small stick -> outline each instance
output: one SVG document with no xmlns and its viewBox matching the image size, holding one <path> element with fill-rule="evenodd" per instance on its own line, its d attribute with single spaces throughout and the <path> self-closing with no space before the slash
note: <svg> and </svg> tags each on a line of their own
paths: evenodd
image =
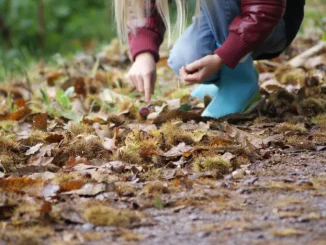
<svg viewBox="0 0 326 245">
<path fill-rule="evenodd" d="M 300 54 L 295 57 L 288 62 L 288 64 L 295 68 L 302 66 L 307 60 L 307 59 L 320 53 L 324 51 L 322 50 L 326 50 L 326 43 L 325 41 L 321 41 L 321 42 Z"/>
</svg>

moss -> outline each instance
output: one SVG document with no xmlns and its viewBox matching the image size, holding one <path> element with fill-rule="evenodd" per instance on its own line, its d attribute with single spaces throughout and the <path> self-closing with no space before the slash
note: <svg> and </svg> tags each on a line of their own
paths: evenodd
<svg viewBox="0 0 326 245">
<path fill-rule="evenodd" d="M 74 134 L 75 136 L 83 134 L 84 135 L 86 135 L 93 134 L 95 131 L 93 127 L 87 124 L 83 123 L 72 123 L 70 127 L 70 132 Z"/>
<path fill-rule="evenodd" d="M 193 162 L 193 170 L 196 172 L 204 172 L 211 171 L 215 173 L 217 178 L 220 178 L 227 174 L 231 172 L 232 168 L 230 161 L 226 159 L 221 156 L 213 156 L 211 157 L 201 157 L 197 159 Z"/>
<path fill-rule="evenodd" d="M 307 132 L 307 129 L 306 129 L 304 124 L 300 123 L 294 124 L 286 122 L 276 125 L 275 130 L 278 133 L 284 133 L 288 131 L 294 132 L 305 133 Z"/>
<path fill-rule="evenodd" d="M 131 225 L 132 223 L 139 222 L 140 218 L 138 214 L 134 211 L 118 209 L 115 209 L 107 206 L 101 205 L 95 205 L 97 206 L 92 206 L 88 208 L 84 211 L 83 216 L 86 221 L 98 226 L 112 226 L 127 227 Z"/>
</svg>

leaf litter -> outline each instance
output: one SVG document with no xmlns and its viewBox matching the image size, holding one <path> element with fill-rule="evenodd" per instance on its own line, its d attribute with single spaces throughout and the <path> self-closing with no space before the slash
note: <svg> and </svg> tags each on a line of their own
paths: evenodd
<svg viewBox="0 0 326 245">
<path fill-rule="evenodd" d="M 215 242 L 232 244 L 254 242 L 296 242 L 311 244 L 325 239 L 326 209 L 324 200 L 326 195 L 325 159 L 326 139 L 326 70 L 324 64 L 326 52 L 322 49 L 303 60 L 300 51 L 302 45 L 322 45 L 313 40 L 298 38 L 289 51 L 279 58 L 272 61 L 261 61 L 256 64 L 260 74 L 260 85 L 263 98 L 242 114 L 229 115 L 220 119 L 201 118 L 200 114 L 209 100 L 202 102 L 190 97 L 188 88 L 176 88 L 177 80 L 163 62 L 159 62 L 159 92 L 149 106 L 145 104 L 141 95 L 129 88 L 124 76 L 129 63 L 121 62 L 126 53 L 116 53 L 119 45 L 116 40 L 101 54 L 101 58 L 94 62 L 80 57 L 70 60 L 64 67 L 47 67 L 43 65 L 29 72 L 30 85 L 22 80 L 1 85 L 0 124 L 0 216 L 2 223 L 1 240 L 9 244 L 44 244 L 68 241 L 77 244 L 85 242 L 118 243 L 168 243 L 176 240 L 182 234 L 182 244 L 209 243 Z"/>
</svg>

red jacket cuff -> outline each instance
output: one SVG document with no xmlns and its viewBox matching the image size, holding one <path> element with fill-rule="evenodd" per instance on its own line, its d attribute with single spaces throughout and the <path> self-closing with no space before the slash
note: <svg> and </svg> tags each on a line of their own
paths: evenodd
<svg viewBox="0 0 326 245">
<path fill-rule="evenodd" d="M 148 52 L 152 53 L 154 57 L 156 62 L 159 60 L 159 48 L 162 42 L 162 38 L 156 33 L 146 28 L 139 28 L 136 30 L 136 34 L 130 33 L 129 36 L 129 41 L 130 51 L 132 58 L 133 61 L 135 61 L 136 56 L 141 53 Z"/>
<path fill-rule="evenodd" d="M 246 55 L 252 51 L 252 50 L 242 39 L 238 34 L 231 32 L 230 33 L 228 37 L 222 45 L 213 52 L 216 54 L 223 60 L 224 64 L 233 69 L 234 69 L 242 58 Z"/>
</svg>

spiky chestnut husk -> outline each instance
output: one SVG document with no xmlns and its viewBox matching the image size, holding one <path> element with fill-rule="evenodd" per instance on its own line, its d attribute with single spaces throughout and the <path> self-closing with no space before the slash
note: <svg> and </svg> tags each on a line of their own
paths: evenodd
<svg viewBox="0 0 326 245">
<path fill-rule="evenodd" d="M 140 173 L 140 177 L 142 181 L 155 181 L 163 179 L 164 175 L 163 169 L 160 167 L 161 168 L 156 168 L 152 167 L 144 172 Z"/>
<path fill-rule="evenodd" d="M 84 157 L 89 160 L 97 158 L 101 158 L 108 159 L 110 158 L 110 153 L 104 149 L 101 139 L 95 137 L 88 140 L 82 139 L 77 139 L 69 143 L 69 144 L 64 147 L 64 152 L 67 156 L 71 156 L 78 157 L 76 156 Z"/>
<path fill-rule="evenodd" d="M 150 182 L 146 184 L 143 190 L 146 194 L 153 195 L 160 195 L 168 192 L 168 190 L 166 186 L 164 186 L 163 182 L 159 181 L 153 181 L 155 182 Z"/>
<path fill-rule="evenodd" d="M 123 112 L 125 111 L 128 112 L 124 115 L 128 118 L 131 119 L 137 119 L 138 115 L 139 115 L 138 108 L 135 104 L 129 101 L 125 101 L 125 102 L 120 103 L 119 108 L 119 112 Z"/>
<path fill-rule="evenodd" d="M 48 133 L 38 130 L 34 130 L 36 131 L 32 131 L 28 137 L 28 138 L 20 140 L 20 142 L 22 145 L 29 146 L 33 146 L 40 143 L 44 143 L 46 139 L 49 135 Z"/>
<path fill-rule="evenodd" d="M 180 129 L 179 125 L 178 127 L 180 120 L 172 120 L 162 125 L 160 132 L 163 134 L 164 138 L 164 142 L 167 148 L 170 148 L 180 143 L 180 142 L 184 142 L 191 145 L 195 142 L 193 135 L 189 132 L 182 129 Z"/>
<path fill-rule="evenodd" d="M 285 123 L 283 123 L 276 125 L 275 130 L 278 133 L 284 133 L 288 131 L 293 132 L 305 133 L 308 131 L 303 123 L 292 124 L 294 123 L 283 122 Z"/>
<path fill-rule="evenodd" d="M 15 141 L 11 139 L 4 136 L 0 136 L 0 152 L 8 151 L 9 150 L 13 149 L 17 149 L 19 148 L 19 144 Z"/>
<path fill-rule="evenodd" d="M 135 185 L 124 182 L 120 182 L 122 183 L 116 183 L 115 186 L 115 192 L 120 196 L 135 196 L 137 192 Z"/>
<path fill-rule="evenodd" d="M 110 114 L 108 117 L 107 121 L 115 124 L 119 126 L 124 124 L 126 121 L 126 120 L 125 116 L 116 114 Z"/>
<path fill-rule="evenodd" d="M 312 123 L 313 123 L 319 126 L 323 129 L 326 129 L 326 114 L 321 114 L 319 115 L 318 115 L 312 118 Z"/>
<path fill-rule="evenodd" d="M 75 136 L 83 134 L 87 135 L 89 134 L 93 134 L 95 131 L 95 129 L 91 126 L 87 124 L 83 123 L 74 123 L 72 124 L 71 124 L 70 128 L 70 132 L 74 134 Z"/>
<path fill-rule="evenodd" d="M 326 105 L 324 101 L 320 99 L 311 97 L 310 97 L 303 100 L 298 103 L 298 110 L 301 115 L 310 116 L 315 116 L 319 114 L 322 114 L 326 112 Z"/>
<path fill-rule="evenodd" d="M 95 205 L 97 206 L 92 206 L 86 209 L 82 215 L 84 219 L 90 223 L 91 223 L 98 226 L 106 226 L 111 225 L 121 227 L 127 227 L 131 225 L 132 223 L 141 221 L 140 220 L 140 218 L 137 212 L 129 210 L 117 209 L 102 205 Z"/>
<path fill-rule="evenodd" d="M 193 162 L 193 170 L 196 172 L 203 172 L 212 171 L 215 175 L 217 178 L 221 178 L 225 175 L 230 173 L 232 169 L 232 167 L 230 161 L 226 159 L 221 156 L 211 156 L 206 158 L 202 157 L 198 158 Z"/>
</svg>

